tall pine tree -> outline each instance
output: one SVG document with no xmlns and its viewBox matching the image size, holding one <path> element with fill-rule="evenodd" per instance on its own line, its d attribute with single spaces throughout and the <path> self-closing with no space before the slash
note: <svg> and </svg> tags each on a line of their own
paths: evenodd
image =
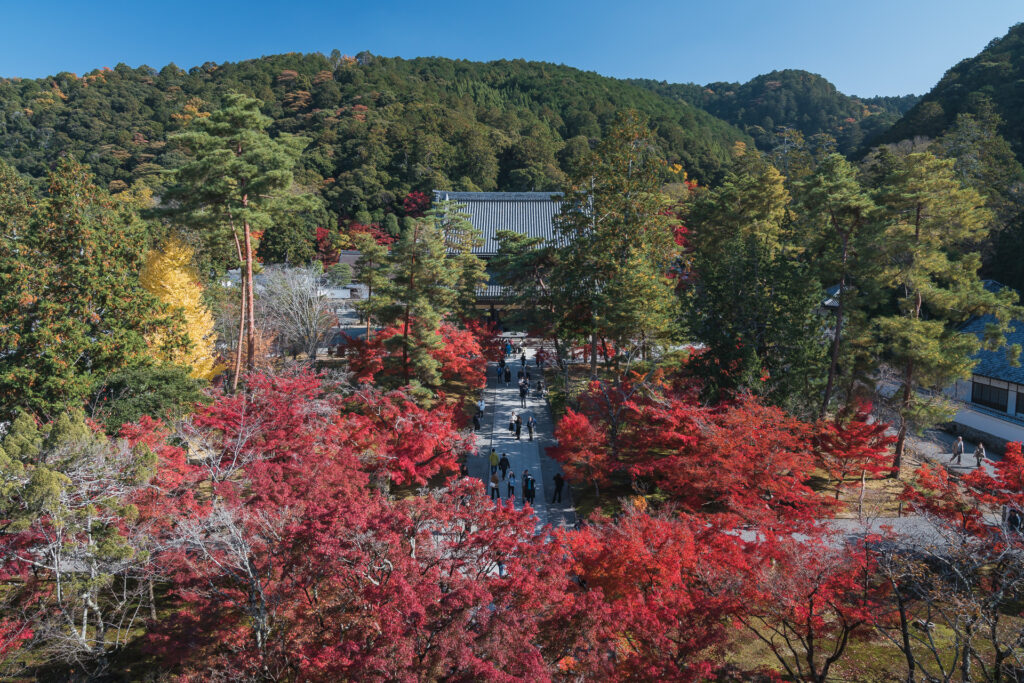
<svg viewBox="0 0 1024 683">
<path fill-rule="evenodd" d="M 978 191 L 963 187 L 954 172 L 954 160 L 942 160 L 929 153 L 913 153 L 897 161 L 889 173 L 877 195 L 888 219 L 884 240 L 884 280 L 892 296 L 891 309 L 874 320 L 883 359 L 893 368 L 896 391 L 891 402 L 900 422 L 894 467 L 901 466 L 910 425 L 925 426 L 948 418 L 949 407 L 939 391 L 959 379 L 968 379 L 974 363 L 970 356 L 979 349 L 979 340 L 972 334 L 959 331 L 959 326 L 974 315 L 995 314 L 998 323 L 989 326 L 984 345 L 994 349 L 1003 345 L 1010 317 L 1021 317 L 1016 294 L 1007 288 L 997 293 L 987 290 L 977 275 L 982 261 L 974 247 L 988 236 L 990 216 Z M 1008 350 L 1012 356 L 1019 355 L 1020 348 Z"/>
<path fill-rule="evenodd" d="M 239 344 L 235 363 L 234 382 L 236 387 L 241 368 L 241 341 L 244 336 L 247 353 L 246 368 L 251 370 L 255 364 L 256 330 L 253 293 L 254 255 L 259 237 L 279 221 L 287 221 L 286 212 L 308 208 L 302 196 L 294 191 L 292 170 L 307 143 L 306 139 L 283 134 L 273 138 L 266 131 L 272 120 L 260 112 L 261 101 L 233 92 L 226 97 L 224 107 L 207 117 L 195 119 L 182 131 L 171 138 L 172 143 L 188 155 L 189 160 L 171 174 L 171 182 L 163 197 L 166 211 L 183 229 L 200 232 L 204 238 L 208 259 L 218 267 L 242 266 L 241 313 Z"/>
<path fill-rule="evenodd" d="M 565 321 L 574 321 L 578 332 L 592 338 L 591 369 L 595 373 L 597 340 L 608 340 L 623 348 L 636 344 L 643 349 L 670 336 L 675 312 L 674 282 L 667 276 L 677 256 L 672 220 L 667 211 L 669 200 L 661 190 L 660 175 L 664 166 L 645 121 L 634 110 L 621 115 L 592 154 L 583 163 L 564 196 L 561 212 L 554 223 L 562 242 L 559 268 L 552 282 L 563 305 Z"/>
<path fill-rule="evenodd" d="M 844 343 L 849 336 L 861 337 L 866 331 L 861 324 L 848 328 L 850 320 L 863 321 L 863 316 L 858 315 L 872 300 L 874 277 L 877 273 L 881 224 L 878 210 L 867 190 L 860 185 L 855 168 L 839 154 L 830 154 L 823 159 L 813 174 L 797 184 L 798 203 L 796 208 L 802 243 L 806 249 L 804 258 L 823 287 L 836 286 L 834 323 L 831 334 L 828 372 L 818 417 L 825 416 L 837 385 Z M 848 360 L 846 370 L 852 371 L 854 364 Z"/>
</svg>

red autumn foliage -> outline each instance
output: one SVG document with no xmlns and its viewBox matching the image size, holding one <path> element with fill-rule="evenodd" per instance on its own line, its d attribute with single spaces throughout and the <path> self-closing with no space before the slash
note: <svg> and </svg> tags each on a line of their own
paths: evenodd
<svg viewBox="0 0 1024 683">
<path fill-rule="evenodd" d="M 315 236 L 317 259 L 320 260 L 324 268 L 328 267 L 339 262 L 339 251 L 337 246 L 335 236 L 327 229 L 317 225 Z"/>
<path fill-rule="evenodd" d="M 815 465 L 810 446 L 812 427 L 746 395 L 710 408 L 699 403 L 694 386 L 679 381 L 673 386 L 640 378 L 623 379 L 610 383 L 594 382 L 580 400 L 580 412 L 589 424 L 574 416 L 570 422 L 571 429 L 551 455 L 570 463 L 585 455 L 588 462 L 602 463 L 606 471 L 588 475 L 590 479 L 628 476 L 667 491 L 675 503 L 692 512 L 715 516 L 721 526 L 760 525 L 782 530 L 809 523 L 828 511 L 829 502 L 811 490 L 808 484 Z M 597 459 L 592 452 L 598 442 L 594 429 L 604 433 L 607 457 Z"/>
<path fill-rule="evenodd" d="M 913 480 L 904 486 L 902 499 L 918 509 L 950 524 L 958 530 L 978 536 L 991 535 L 1001 533 L 985 517 L 991 511 L 1013 510 L 1019 515 L 1024 509 L 1024 459 L 1019 442 L 1009 442 L 1006 447 L 1003 459 L 993 464 L 994 474 L 990 474 L 985 468 L 976 468 L 959 479 L 950 475 L 949 471 L 942 467 L 923 466 L 915 472 Z"/>
<path fill-rule="evenodd" d="M 373 388 L 366 387 L 343 400 L 341 406 L 348 411 L 345 417 L 345 429 L 355 448 L 364 455 L 364 466 L 374 473 L 386 473 L 390 480 L 399 484 L 426 484 L 428 479 L 444 472 L 453 473 L 457 471 L 460 456 L 474 449 L 472 436 L 459 431 L 465 418 L 462 414 L 457 415 L 455 405 L 441 403 L 429 408 L 422 407 L 400 390 L 385 393 Z"/>
<path fill-rule="evenodd" d="M 345 493 L 348 478 L 358 470 L 322 450 L 309 455 L 283 500 L 271 503 L 269 498 L 246 493 L 266 480 L 249 480 L 249 463 L 226 485 L 236 492 L 181 523 L 182 539 L 165 560 L 173 572 L 179 611 L 156 627 L 152 644 L 190 680 L 285 675 L 305 680 L 418 680 L 425 676 L 482 680 L 543 680 L 553 659 L 583 645 L 560 625 L 559 613 L 569 584 L 563 568 L 549 559 L 556 546 L 533 534 L 534 521 L 529 512 L 490 504 L 477 482 L 465 479 L 432 494 L 394 502 L 365 487 Z"/>
<path fill-rule="evenodd" d="M 19 620 L 4 619 L 0 619 L 0 661 L 19 650 L 24 643 L 33 637 L 33 632 L 27 623 Z"/>
<path fill-rule="evenodd" d="M 892 457 L 889 447 L 896 441 L 895 437 L 885 435 L 889 424 L 869 422 L 872 407 L 868 404 L 861 404 L 856 407 L 854 414 L 846 419 L 839 418 L 822 424 L 814 442 L 817 461 L 835 483 L 835 498 L 838 499 L 848 477 L 853 476 L 859 478 L 863 473 L 873 479 L 890 473 Z"/>
<path fill-rule="evenodd" d="M 443 342 L 438 348 L 430 349 L 429 354 L 439 362 L 443 385 L 437 389 L 452 397 L 461 398 L 482 388 L 486 381 L 486 363 L 489 358 L 493 359 L 500 353 L 490 328 L 479 326 L 462 329 L 444 321 L 437 330 Z M 359 383 L 384 383 L 395 385 L 403 376 L 403 369 L 400 364 L 400 356 L 388 350 L 387 340 L 402 334 L 402 326 L 393 326 L 376 331 L 371 340 L 349 340 L 349 365 Z"/>
<path fill-rule="evenodd" d="M 423 217 L 430 207 L 431 201 L 430 197 L 425 193 L 417 191 L 411 191 L 403 200 L 403 209 L 406 216 L 417 218 Z"/>
<path fill-rule="evenodd" d="M 680 377 L 634 375 L 591 385 L 557 426 L 555 454 L 573 479 L 656 487 L 669 500 L 657 514 L 629 507 L 617 520 L 598 516 L 580 530 L 538 531 L 533 513 L 486 500 L 478 480 L 446 478 L 473 442 L 459 430 L 466 416 L 444 395 L 430 406 L 419 405 L 407 391 L 372 385 L 393 378 L 384 341 L 394 328 L 357 347 L 351 365 L 363 383 L 356 388 L 309 373 L 248 376 L 241 394 L 217 394 L 176 433 L 148 417 L 121 431 L 130 448 L 157 455 L 152 475 L 123 495 L 127 514 L 118 526 L 144 549 L 166 602 L 145 638 L 173 675 L 188 680 L 276 678 L 294 680 L 707 680 L 715 676 L 738 623 L 764 639 L 792 679 L 823 680 L 877 607 L 868 579 L 872 568 L 863 551 L 823 542 L 817 520 L 831 510 L 831 502 L 807 488 L 816 450 L 837 459 L 839 468 L 868 468 L 887 441 L 879 425 L 867 424 L 866 409 L 849 421 L 824 427 L 805 424 L 747 395 L 710 407 L 699 402 L 697 387 Z M 939 472 L 924 472 L 906 497 L 941 514 L 960 515 L 981 531 L 987 507 L 1020 503 L 1024 488 L 1024 459 L 1017 444 L 992 475 L 978 471 L 955 483 Z M 482 386 L 484 359 L 499 356 L 492 329 L 444 324 L 437 356 L 446 386 L 470 392 Z M 0 659 L 33 636 L 33 625 L 5 615 L 0 622 Z M 388 484 L 425 485 L 435 488 L 398 498 L 384 492 Z M 28 578 L 28 566 L 0 561 L 1 579 Z M 3 559 L 20 537 L 0 530 Z"/>
<path fill-rule="evenodd" d="M 592 482 L 598 494 L 600 487 L 609 485 L 611 469 L 607 461 L 607 439 L 604 431 L 595 427 L 585 415 L 568 408 L 566 414 L 557 424 L 555 430 L 555 438 L 558 445 L 547 449 L 548 456 L 558 460 L 571 480 Z"/>
<path fill-rule="evenodd" d="M 848 549 L 835 542 L 828 544 L 816 539 L 804 542 L 789 539 L 784 543 L 774 545 L 770 554 L 772 562 L 763 562 L 745 584 L 755 593 L 752 602 L 737 613 L 737 618 L 766 645 L 791 679 L 819 683 L 826 681 L 833 666 L 844 654 L 851 641 L 867 628 L 877 610 L 871 579 L 872 562 L 864 548 Z"/>
<path fill-rule="evenodd" d="M 984 533 L 986 526 L 984 519 L 984 512 L 977 499 L 972 497 L 967 489 L 943 467 L 923 465 L 914 474 L 912 480 L 904 485 L 900 498 L 912 508 L 934 516 L 960 530 L 970 533 Z"/>
<path fill-rule="evenodd" d="M 353 222 L 347 226 L 346 233 L 350 239 L 359 234 L 369 234 L 379 245 L 390 245 L 397 239 L 384 231 L 378 223 L 362 224 Z"/>
<path fill-rule="evenodd" d="M 665 680 L 682 681 L 707 680 L 712 674 L 711 648 L 723 645 L 729 637 L 726 616 L 740 608 L 745 598 L 734 579 L 742 574 L 747 563 L 743 542 L 737 537 L 710 531 L 699 519 L 628 512 L 615 523 L 602 519 L 578 532 L 565 534 L 563 539 L 570 552 L 573 573 L 578 576 L 582 591 L 599 598 L 598 606 L 589 613 L 591 637 L 596 646 L 577 659 L 574 672 L 592 680 Z"/>
</svg>

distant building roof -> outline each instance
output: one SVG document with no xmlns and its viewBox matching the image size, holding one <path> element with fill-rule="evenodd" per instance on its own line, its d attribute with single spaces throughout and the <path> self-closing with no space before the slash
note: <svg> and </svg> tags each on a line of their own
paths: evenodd
<svg viewBox="0 0 1024 683">
<path fill-rule="evenodd" d="M 472 251 L 479 256 L 492 256 L 498 253 L 498 244 L 494 236 L 500 230 L 509 230 L 546 240 L 554 240 L 553 218 L 559 213 L 561 193 L 542 192 L 456 192 L 434 190 L 434 202 L 449 200 L 464 206 L 470 221 L 482 234 L 483 244 Z"/>
<path fill-rule="evenodd" d="M 978 361 L 973 371 L 974 374 L 1024 385 L 1024 365 L 1012 366 L 1007 358 L 1006 347 L 993 351 L 982 349 L 974 356 Z M 963 325 L 961 331 L 975 333 L 980 339 L 984 338 L 986 326 L 997 322 L 995 316 L 991 315 L 975 317 Z M 1013 319 L 1010 323 L 1010 329 L 1006 336 L 1007 346 L 1018 344 L 1024 347 L 1024 321 Z M 987 279 L 984 284 L 989 291 L 996 292 L 1004 287 L 1000 283 Z"/>
<path fill-rule="evenodd" d="M 476 299 L 481 300 L 500 299 L 504 297 L 505 292 L 505 288 L 500 285 L 487 283 L 487 284 L 477 288 L 476 293 Z"/>
<path fill-rule="evenodd" d="M 825 292 L 826 297 L 821 304 L 825 308 L 833 309 L 839 307 L 839 298 L 838 296 L 841 285 L 837 284 L 826 289 Z"/>
</svg>

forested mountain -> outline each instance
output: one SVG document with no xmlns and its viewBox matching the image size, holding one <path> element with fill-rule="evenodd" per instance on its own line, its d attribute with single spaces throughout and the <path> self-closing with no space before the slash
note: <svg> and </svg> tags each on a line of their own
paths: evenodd
<svg viewBox="0 0 1024 683">
<path fill-rule="evenodd" d="M 755 138 L 759 147 L 767 149 L 776 145 L 780 129 L 789 128 L 800 132 L 806 138 L 823 133 L 835 137 L 840 152 L 849 153 L 888 128 L 918 100 L 916 96 L 860 98 L 840 93 L 834 85 L 820 75 L 800 70 L 782 70 L 760 75 L 745 83 L 677 84 L 641 79 L 629 81 L 672 99 L 687 102 L 739 127 Z"/>
<path fill-rule="evenodd" d="M 984 100 L 990 100 L 996 112 L 1003 120 L 1002 134 L 1012 146 L 1018 159 L 1024 163 L 1024 23 L 1011 27 L 1007 34 L 990 42 L 983 51 L 976 56 L 962 61 L 947 71 L 937 85 L 900 120 L 888 131 L 878 138 L 878 142 L 894 142 L 918 136 L 936 138 L 953 125 L 959 113 L 978 114 Z"/>
<path fill-rule="evenodd" d="M 433 58 L 407 60 L 362 54 L 353 59 L 335 52 L 330 56 L 292 53 L 233 63 L 209 63 L 185 71 L 172 64 L 160 69 L 121 65 L 79 76 L 67 72 L 43 79 L 0 79 L 0 156 L 31 176 L 41 178 L 60 155 L 68 152 L 90 165 L 100 181 L 117 191 L 142 178 L 157 184 L 160 170 L 178 165 L 178 153 L 166 144 L 167 135 L 182 128 L 192 118 L 218 108 L 227 92 L 236 91 L 259 98 L 274 121 L 272 132 L 294 133 L 310 138 L 297 177 L 303 184 L 319 190 L 337 218 L 368 210 L 375 218 L 400 205 L 406 193 L 441 188 L 460 190 L 547 190 L 560 188 L 566 173 L 622 109 L 634 107 L 649 118 L 664 157 L 703 181 L 716 175 L 735 141 L 749 139 L 737 129 L 682 101 L 673 101 L 636 85 L 563 66 L 525 61 L 472 62 Z"/>
</svg>

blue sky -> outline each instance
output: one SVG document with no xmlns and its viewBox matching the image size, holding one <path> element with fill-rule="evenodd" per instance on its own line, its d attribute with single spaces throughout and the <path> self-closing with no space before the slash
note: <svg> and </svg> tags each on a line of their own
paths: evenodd
<svg viewBox="0 0 1024 683">
<path fill-rule="evenodd" d="M 0 76 L 40 77 L 62 71 L 80 73 L 121 62 L 160 68 L 171 61 L 186 68 L 208 61 L 232 61 L 289 51 L 327 53 L 334 47 L 349 55 L 364 50 L 387 56 L 441 56 L 481 60 L 517 58 L 558 62 L 616 77 L 646 77 L 676 82 L 742 81 L 774 69 L 799 68 L 822 74 L 846 93 L 868 96 L 926 92 L 955 62 L 978 53 L 989 41 L 1024 19 L 1024 4 L 1019 0 L 948 1 L 944 0 L 693 0 L 539 2 L 532 0 L 513 2 L 438 0 L 432 2 L 336 0 L 332 2 L 234 2 L 181 0 L 168 2 L 64 2 L 0 0 Z"/>
</svg>

